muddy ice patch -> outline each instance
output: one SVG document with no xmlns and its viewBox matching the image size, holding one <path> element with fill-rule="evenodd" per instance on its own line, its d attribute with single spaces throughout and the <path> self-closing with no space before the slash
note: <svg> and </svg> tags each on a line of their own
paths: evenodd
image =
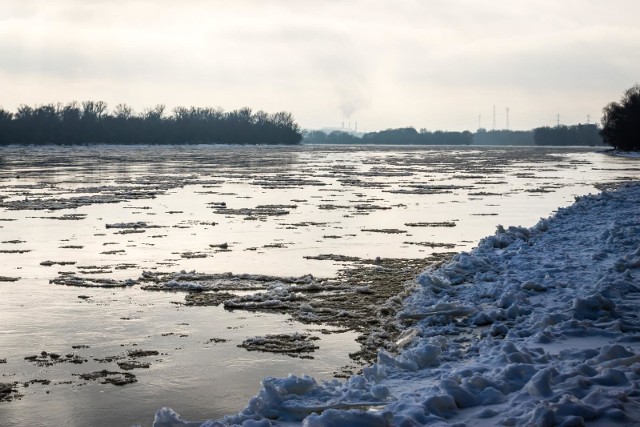
<svg viewBox="0 0 640 427">
<path fill-rule="evenodd" d="M 82 364 L 87 362 L 87 359 L 74 353 L 61 354 L 52 352 L 42 351 L 40 354 L 28 356 L 23 359 L 34 364 L 40 367 L 47 367 L 62 363 Z"/>
<path fill-rule="evenodd" d="M 456 223 L 457 219 L 452 221 L 429 222 L 415 222 L 405 223 L 404 225 L 408 227 L 456 227 Z"/>
<path fill-rule="evenodd" d="M 18 383 L 16 382 L 8 383 L 4 382 L 0 382 L 0 402 L 9 402 L 14 400 L 18 400 L 22 397 L 18 391 Z"/>
<path fill-rule="evenodd" d="M 135 375 L 129 372 L 110 371 L 105 369 L 103 370 L 80 374 L 71 374 L 87 381 L 96 381 L 102 384 L 111 384 L 117 386 L 124 386 L 130 384 L 136 383 L 137 379 Z"/>
<path fill-rule="evenodd" d="M 312 259 L 348 262 L 334 278 L 318 278 L 311 275 L 296 277 L 281 277 L 265 275 L 239 274 L 211 274 L 192 272 L 165 273 L 145 271 L 139 281 L 143 290 L 185 292 L 184 304 L 188 306 L 210 306 L 223 305 L 225 309 L 288 314 L 295 320 L 303 323 L 335 326 L 340 330 L 352 330 L 360 334 L 357 340 L 361 346 L 361 350 L 349 355 L 357 361 L 373 361 L 379 348 L 395 351 L 396 347 L 395 341 L 403 327 L 394 317 L 400 309 L 403 296 L 408 295 L 413 278 L 427 265 L 442 261 L 451 255 L 445 254 L 431 254 L 427 259 L 396 259 L 378 258 L 370 260 L 334 255 L 319 256 Z"/>
<path fill-rule="evenodd" d="M 41 264 L 39 265 L 48 267 L 56 265 L 63 266 L 75 265 L 77 261 L 58 261 L 46 260 L 39 263 Z"/>
<path fill-rule="evenodd" d="M 69 275 L 61 275 L 49 281 L 49 283 L 58 285 L 79 287 L 92 288 L 123 288 L 135 285 L 138 282 L 132 279 L 120 280 L 105 278 L 94 278 L 74 275 L 74 274 Z"/>
<path fill-rule="evenodd" d="M 144 271 L 138 280 L 143 290 L 168 291 L 193 291 L 197 292 L 210 291 L 245 291 L 266 289 L 275 283 L 301 284 L 310 283 L 315 279 L 310 275 L 295 277 L 282 277 L 258 274 L 244 274 L 222 273 L 210 274 L 193 271 L 188 272 L 183 270 L 175 273 Z"/>
<path fill-rule="evenodd" d="M 313 358 L 308 353 L 312 353 L 320 347 L 314 343 L 321 338 L 307 334 L 294 333 L 290 334 L 273 334 L 248 338 L 237 346 L 243 348 L 249 351 L 257 351 L 282 354 L 292 357 L 305 358 Z"/>
<path fill-rule="evenodd" d="M 159 226 L 150 224 L 144 221 L 137 221 L 135 222 L 125 222 L 117 223 L 105 224 L 105 228 L 111 230 L 115 230 L 112 234 L 121 235 L 134 234 L 145 233 L 149 229 L 153 229 L 162 228 Z"/>
<path fill-rule="evenodd" d="M 215 214 L 227 216 L 241 216 L 247 219 L 255 219 L 263 221 L 270 217 L 277 217 L 289 215 L 292 209 L 296 209 L 298 205 L 261 205 L 251 208 L 244 207 L 242 208 L 233 208 L 229 207 L 225 204 L 223 205 L 215 203 L 210 205 L 212 207 Z"/>
</svg>

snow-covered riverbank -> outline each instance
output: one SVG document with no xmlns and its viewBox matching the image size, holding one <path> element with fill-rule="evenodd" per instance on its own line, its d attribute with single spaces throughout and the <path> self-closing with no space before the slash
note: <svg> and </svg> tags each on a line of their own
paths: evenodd
<svg viewBox="0 0 640 427">
<path fill-rule="evenodd" d="M 597 425 L 627 425 L 640 422 L 640 321 L 637 310 L 640 293 L 640 184 L 629 184 L 615 191 L 584 197 L 529 229 L 518 227 L 499 228 L 496 235 L 483 239 L 475 250 L 458 254 L 450 263 L 418 276 L 415 293 L 406 301 L 397 321 L 415 323 L 406 329 L 403 352 L 397 357 L 382 352 L 377 363 L 347 381 L 317 382 L 310 377 L 264 378 L 262 388 L 240 414 L 202 424 L 206 426 L 260 426 L 277 425 L 334 426 L 503 425 L 582 425 L 593 421 Z M 154 427 L 201 424 L 183 422 L 177 414 L 166 408 L 157 412 Z"/>
</svg>

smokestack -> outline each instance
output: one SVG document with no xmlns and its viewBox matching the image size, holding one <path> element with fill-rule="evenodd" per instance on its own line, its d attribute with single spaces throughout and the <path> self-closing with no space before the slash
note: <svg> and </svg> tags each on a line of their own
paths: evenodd
<svg viewBox="0 0 640 427">
<path fill-rule="evenodd" d="M 357 132 L 357 120 L 355 123 L 355 132 Z"/>
</svg>

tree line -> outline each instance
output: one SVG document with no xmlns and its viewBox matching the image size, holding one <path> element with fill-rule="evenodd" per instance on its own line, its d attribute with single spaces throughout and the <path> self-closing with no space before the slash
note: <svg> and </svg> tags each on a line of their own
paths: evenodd
<svg viewBox="0 0 640 427">
<path fill-rule="evenodd" d="M 533 130 L 533 138 L 536 145 L 571 146 L 594 146 L 604 144 L 597 125 L 593 124 L 580 124 L 570 126 L 540 127 Z"/>
<path fill-rule="evenodd" d="M 444 131 L 438 131 L 432 132 L 422 128 L 419 132 L 412 126 L 407 128 L 389 129 L 377 132 L 371 132 L 363 135 L 363 143 L 372 144 L 431 145 L 470 145 L 473 141 L 473 136 L 471 132 L 467 131 L 462 132 Z"/>
<path fill-rule="evenodd" d="M 303 143 L 314 144 L 375 144 L 398 145 L 507 145 L 530 146 L 534 145 L 573 146 L 589 146 L 602 145 L 603 141 L 598 128 L 595 124 L 549 127 L 540 127 L 530 131 L 494 130 L 487 131 L 480 128 L 475 134 L 468 131 L 461 132 L 429 131 L 425 129 L 418 131 L 414 128 L 389 129 L 377 132 L 366 133 L 360 137 L 347 132 L 335 131 L 328 133 L 321 131 L 311 131 L 303 132 Z"/>
<path fill-rule="evenodd" d="M 487 130 L 480 128 L 473 136 L 473 145 L 499 145 L 522 146 L 531 146 L 536 145 L 533 136 L 533 131 L 498 130 Z"/>
<path fill-rule="evenodd" d="M 625 92 L 619 102 L 612 102 L 603 108 L 602 129 L 601 134 L 605 142 L 610 145 L 619 150 L 626 151 L 640 151 L 640 85 L 636 84 Z"/>
<path fill-rule="evenodd" d="M 101 101 L 87 101 L 65 104 L 48 104 L 37 106 L 22 105 L 13 113 L 0 108 L 0 145 L 13 144 L 90 144 L 94 143 L 115 144 L 180 144 L 203 143 L 238 144 L 298 144 L 302 138 L 300 130 L 291 113 L 286 112 L 268 113 L 261 110 L 256 112 L 247 107 L 226 112 L 220 108 L 176 107 L 171 114 L 166 114 L 164 104 L 148 108 L 137 114 L 127 104 L 120 104 L 110 111 L 106 103 Z"/>
<path fill-rule="evenodd" d="M 365 133 L 360 137 L 347 132 L 339 131 L 334 131 L 327 133 L 320 131 L 309 131 L 303 133 L 303 143 L 314 144 L 375 144 L 398 145 L 466 145 L 472 144 L 473 134 L 467 131 L 463 132 L 457 132 L 439 131 L 431 132 L 423 128 L 419 132 L 413 127 L 406 128 L 389 129 L 376 132 Z"/>
</svg>

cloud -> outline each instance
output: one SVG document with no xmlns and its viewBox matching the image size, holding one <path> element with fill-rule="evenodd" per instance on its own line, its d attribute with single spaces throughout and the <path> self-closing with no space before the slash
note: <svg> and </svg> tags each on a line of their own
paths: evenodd
<svg viewBox="0 0 640 427">
<path fill-rule="evenodd" d="M 640 50 L 640 31 L 629 33 L 610 28 L 604 28 L 592 33 L 568 33 L 525 39 L 512 39 L 507 43 L 497 40 L 487 40 L 447 52 L 418 58 L 408 66 L 398 71 L 398 79 L 413 84 L 426 81 L 432 84 L 466 87 L 525 88 L 530 90 L 567 91 L 591 90 L 605 87 L 609 89 L 616 89 L 620 81 L 627 81 L 635 77 L 640 61 L 629 54 Z"/>
<path fill-rule="evenodd" d="M 640 10 L 640 4 L 632 0 L 563 0 L 484 1 L 478 0 L 404 0 L 393 2 L 378 0 L 284 0 L 269 2 L 257 0 L 191 0 L 185 3 L 166 0 L 6 0 L 0 12 L 0 77 L 3 83 L 3 101 L 8 108 L 33 100 L 45 102 L 84 97 L 152 105 L 205 104 L 234 108 L 247 104 L 256 108 L 292 110 L 305 126 L 318 127 L 350 117 L 373 128 L 437 122 L 440 127 L 460 128 L 476 125 L 479 106 L 505 102 L 514 107 L 514 117 L 526 108 L 530 118 L 522 117 L 524 127 L 563 108 L 595 113 L 606 98 L 617 99 L 622 90 L 634 83 L 640 64 L 640 33 L 635 22 Z"/>
</svg>

